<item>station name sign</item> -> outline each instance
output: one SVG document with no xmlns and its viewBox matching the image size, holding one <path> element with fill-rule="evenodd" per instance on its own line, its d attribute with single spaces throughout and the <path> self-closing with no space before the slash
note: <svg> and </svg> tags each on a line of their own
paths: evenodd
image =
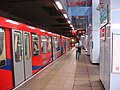
<svg viewBox="0 0 120 90">
<path fill-rule="evenodd" d="M 101 27 L 107 24 L 108 22 L 108 5 L 104 5 L 100 10 L 100 23 Z"/>
</svg>

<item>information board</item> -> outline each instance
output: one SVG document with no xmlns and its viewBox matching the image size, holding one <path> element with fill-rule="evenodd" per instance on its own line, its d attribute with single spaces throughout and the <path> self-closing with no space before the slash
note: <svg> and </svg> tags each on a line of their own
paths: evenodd
<svg viewBox="0 0 120 90">
<path fill-rule="evenodd" d="M 107 24 L 108 22 L 108 5 L 105 5 L 105 7 L 104 5 L 102 9 L 101 7 L 100 14 L 100 21 L 101 27 Z"/>
<path fill-rule="evenodd" d="M 113 36 L 113 61 L 112 72 L 115 73 L 120 73 L 120 33 L 113 33 L 112 38 Z"/>
</svg>

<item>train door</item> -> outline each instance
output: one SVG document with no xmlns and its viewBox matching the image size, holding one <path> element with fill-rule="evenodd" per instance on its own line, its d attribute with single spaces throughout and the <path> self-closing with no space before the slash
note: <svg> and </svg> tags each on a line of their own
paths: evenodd
<svg viewBox="0 0 120 90">
<path fill-rule="evenodd" d="M 24 66 L 25 70 L 25 79 L 26 79 L 32 75 L 32 65 L 31 56 L 29 55 L 31 55 L 30 51 L 31 53 L 30 48 L 30 33 L 28 32 L 23 32 L 23 42 L 24 40 L 23 44 L 24 42 L 23 51 L 24 49 L 23 54 L 24 58 L 23 56 L 24 60 L 23 58 L 24 62 L 25 66 L 24 64 L 25 68 Z"/>
<path fill-rule="evenodd" d="M 32 68 L 31 64 L 30 51 L 30 41 L 29 37 L 30 39 L 30 34 L 26 32 L 24 32 L 17 30 L 12 30 L 12 37 L 13 53 L 13 60 L 14 70 L 14 74 L 15 86 L 17 86 L 19 84 L 31 75 L 32 75 Z"/>
<path fill-rule="evenodd" d="M 52 40 L 52 50 L 53 52 L 52 51 L 53 55 L 53 60 L 55 60 L 55 37 L 53 35 Z"/>
</svg>

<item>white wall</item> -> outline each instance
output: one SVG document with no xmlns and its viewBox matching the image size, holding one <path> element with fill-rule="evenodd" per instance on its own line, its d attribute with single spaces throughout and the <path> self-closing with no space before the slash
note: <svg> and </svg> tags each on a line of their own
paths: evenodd
<svg viewBox="0 0 120 90">
<path fill-rule="evenodd" d="M 120 34 L 120 0 L 111 0 L 110 3 L 110 7 L 111 15 L 110 13 L 111 18 L 110 16 L 111 19 L 110 21 L 111 23 L 111 35 L 112 33 L 116 33 Z M 110 85 L 110 90 L 120 90 L 120 71 L 114 70 L 113 72 L 112 69 L 116 68 L 115 64 L 113 63 L 115 60 L 112 56 L 111 61 L 111 65 L 110 63 L 111 69 L 110 74 L 111 72 Z M 111 56 L 115 55 L 114 54 L 113 55 L 112 50 L 115 51 L 120 52 L 120 46 L 113 48 L 112 47 L 114 46 L 111 46 L 111 50 L 112 49 L 111 51 Z M 118 65 L 116 66 L 120 67 L 119 62 L 120 64 L 120 54 L 118 54 L 114 56 L 116 57 L 115 58 L 118 60 L 116 61 Z M 116 44 L 116 45 L 119 44 L 119 41 L 118 43 L 114 41 L 111 42 L 111 45 Z M 118 37 L 120 37 L 119 35 Z"/>
<path fill-rule="evenodd" d="M 100 28 L 99 17 L 100 19 L 99 15 L 99 11 L 96 10 L 97 7 L 99 3 L 99 0 L 92 0 L 92 37 L 93 47 L 91 53 L 91 59 L 92 63 L 99 63 L 99 59 L 100 47 Z"/>
<path fill-rule="evenodd" d="M 116 68 L 113 62 L 116 60 L 114 59 L 118 60 L 117 64 L 120 64 L 120 54 L 115 54 L 115 59 L 112 57 L 114 57 L 113 54 L 114 56 L 113 51 L 115 51 L 120 52 L 119 49 L 120 51 L 120 46 L 116 47 L 113 48 L 113 45 L 117 46 L 119 43 L 118 38 L 120 37 L 120 36 L 116 36 L 118 37 L 116 40 L 118 41 L 115 41 L 115 37 L 114 38 L 113 40 L 113 35 L 114 37 L 113 33 L 115 33 L 120 34 L 120 0 L 100 0 L 105 4 L 103 5 L 108 4 L 109 6 L 109 13 L 110 11 L 109 16 L 110 24 L 106 26 L 106 31 L 107 31 L 106 35 L 106 39 L 105 41 L 101 41 L 100 56 L 100 78 L 104 86 L 105 90 L 120 90 L 120 69 L 118 72 L 115 68 Z M 119 66 L 120 68 L 120 65 L 118 65 Z M 114 72 L 113 70 L 114 69 Z"/>
</svg>

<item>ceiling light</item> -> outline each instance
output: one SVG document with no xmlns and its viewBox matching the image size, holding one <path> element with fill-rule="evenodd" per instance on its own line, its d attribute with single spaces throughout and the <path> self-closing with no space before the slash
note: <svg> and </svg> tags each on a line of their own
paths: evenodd
<svg viewBox="0 0 120 90">
<path fill-rule="evenodd" d="M 69 25 L 72 27 L 73 27 L 73 25 Z"/>
<path fill-rule="evenodd" d="M 70 24 L 71 23 L 68 19 L 68 23 Z"/>
<path fill-rule="evenodd" d="M 63 9 L 63 8 L 60 2 L 58 1 L 55 2 L 59 9 Z"/>
<path fill-rule="evenodd" d="M 66 18 L 67 18 L 69 17 L 65 14 L 62 15 Z"/>
</svg>

